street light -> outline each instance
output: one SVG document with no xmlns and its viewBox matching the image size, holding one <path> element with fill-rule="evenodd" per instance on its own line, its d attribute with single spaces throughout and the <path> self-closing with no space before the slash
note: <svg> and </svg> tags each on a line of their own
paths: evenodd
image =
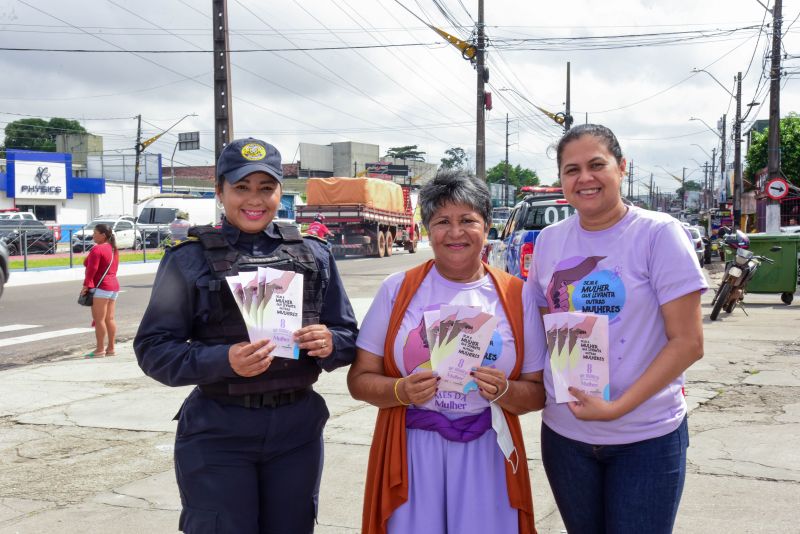
<svg viewBox="0 0 800 534">
<path fill-rule="evenodd" d="M 694 143 L 692 143 L 691 146 L 694 146 L 699 148 L 712 162 L 712 164 L 714 163 L 714 159 L 716 159 L 710 155 L 701 145 Z"/>
<path fill-rule="evenodd" d="M 555 113 L 550 112 L 543 108 L 537 105 L 532 102 L 526 97 L 513 88 L 508 87 L 504 87 L 499 89 L 501 91 L 512 91 L 532 106 L 543 113 L 551 119 L 558 124 L 564 126 L 566 119 L 566 115 L 562 112 Z"/>
<path fill-rule="evenodd" d="M 704 69 L 699 69 L 695 68 L 690 72 L 696 73 L 703 72 L 707 74 L 721 87 L 733 98 L 735 99 L 737 98 L 735 94 L 729 90 L 712 74 Z"/>
<path fill-rule="evenodd" d="M 171 126 L 153 137 L 142 142 L 137 142 L 135 147 L 136 153 L 136 161 L 134 175 L 134 204 L 138 203 L 139 162 L 139 158 L 140 156 L 148 146 L 156 141 L 162 136 L 167 133 L 184 120 L 189 117 L 197 117 L 197 114 L 194 113 L 185 115 Z M 141 115 L 139 115 L 139 136 L 141 133 Z"/>
<path fill-rule="evenodd" d="M 690 117 L 689 121 L 699 121 L 703 124 L 711 131 L 721 140 L 723 140 L 723 138 L 721 134 L 706 123 L 703 119 L 695 117 Z"/>
</svg>

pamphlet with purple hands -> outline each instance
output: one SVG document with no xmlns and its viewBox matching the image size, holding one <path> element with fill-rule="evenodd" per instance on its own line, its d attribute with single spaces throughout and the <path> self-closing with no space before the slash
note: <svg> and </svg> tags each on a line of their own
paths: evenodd
<svg viewBox="0 0 800 534">
<path fill-rule="evenodd" d="M 303 276 L 296 272 L 259 267 L 257 271 L 240 272 L 237 276 L 225 277 L 246 325 L 250 341 L 254 342 L 265 338 L 274 341 L 277 346 L 272 354 L 277 357 L 299 359 L 299 348 L 293 338 L 293 332 L 302 327 Z"/>
<path fill-rule="evenodd" d="M 431 368 L 437 372 L 441 378 L 439 391 L 455 391 L 466 394 L 478 388 L 470 374 L 472 367 L 480 367 L 498 322 L 497 317 L 482 311 L 479 307 L 446 305 L 439 309 L 424 312 L 426 330 L 431 356 Z"/>
<path fill-rule="evenodd" d="M 609 387 L 609 359 L 608 316 L 581 312 L 562 312 L 548 314 L 543 317 L 556 402 L 561 403 L 577 400 L 567 391 L 570 386 L 583 391 L 587 395 L 610 400 Z"/>
</svg>

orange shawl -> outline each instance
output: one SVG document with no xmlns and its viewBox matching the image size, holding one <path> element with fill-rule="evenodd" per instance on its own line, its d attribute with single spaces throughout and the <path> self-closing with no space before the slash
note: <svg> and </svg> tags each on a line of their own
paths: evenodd
<svg viewBox="0 0 800 534">
<path fill-rule="evenodd" d="M 394 510 L 408 500 L 408 481 L 405 406 L 379 409 L 369 456 L 362 521 L 362 534 L 385 534 L 388 520 Z M 518 416 L 503 411 L 518 455 L 518 468 L 515 474 L 509 461 L 505 462 L 507 486 L 510 505 L 518 510 L 520 534 L 535 534 L 532 497 L 525 450 Z M 516 344 L 516 363 L 508 379 L 519 378 L 524 352 L 522 310 L 522 280 L 486 265 L 484 265 L 491 276 L 510 325 Z M 398 378 L 402 376 L 394 361 L 393 348 L 394 342 L 409 303 L 433 265 L 431 261 L 407 271 L 396 300 L 389 322 L 384 348 L 384 368 L 387 376 Z"/>
</svg>

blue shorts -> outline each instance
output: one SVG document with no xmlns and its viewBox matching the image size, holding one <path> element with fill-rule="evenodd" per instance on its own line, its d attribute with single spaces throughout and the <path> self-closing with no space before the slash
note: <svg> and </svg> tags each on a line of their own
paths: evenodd
<svg viewBox="0 0 800 534">
<path fill-rule="evenodd" d="M 116 300 L 119 294 L 119 291 L 111 291 L 103 290 L 98 288 L 94 288 L 89 291 L 94 294 L 94 298 L 100 298 L 107 299 Z"/>
</svg>

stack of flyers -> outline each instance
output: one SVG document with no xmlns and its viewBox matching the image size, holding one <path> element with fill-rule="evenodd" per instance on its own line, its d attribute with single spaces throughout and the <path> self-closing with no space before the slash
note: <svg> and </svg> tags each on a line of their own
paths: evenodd
<svg viewBox="0 0 800 534">
<path fill-rule="evenodd" d="M 610 400 L 609 387 L 609 353 L 608 316 L 581 312 L 563 312 L 544 315 L 544 324 L 556 402 L 561 403 L 577 400 L 567 391 L 570 386 L 581 390 L 588 395 Z"/>
<path fill-rule="evenodd" d="M 436 371 L 441 378 L 439 391 L 455 391 L 466 394 L 477 387 L 470 375 L 471 369 L 480 366 L 491 340 L 498 321 L 497 317 L 482 311 L 479 307 L 446 305 L 438 309 L 424 312 L 425 329 L 431 356 L 431 368 Z"/>
<path fill-rule="evenodd" d="M 266 338 L 275 342 L 277 346 L 271 354 L 277 357 L 299 359 L 299 348 L 293 339 L 293 333 L 302 327 L 303 275 L 295 272 L 259 267 L 257 271 L 240 272 L 238 276 L 225 277 L 247 327 L 249 339 L 253 342 Z"/>
</svg>

